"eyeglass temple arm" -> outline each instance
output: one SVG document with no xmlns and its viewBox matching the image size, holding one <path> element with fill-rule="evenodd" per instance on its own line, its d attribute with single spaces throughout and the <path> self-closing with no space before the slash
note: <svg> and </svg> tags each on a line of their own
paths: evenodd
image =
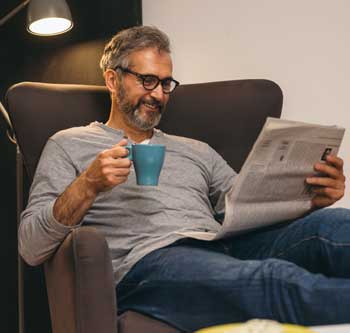
<svg viewBox="0 0 350 333">
<path fill-rule="evenodd" d="M 0 101 L 0 112 L 2 115 L 5 121 L 7 128 L 6 132 L 9 139 L 12 143 L 17 144 L 12 124 L 9 116 L 8 113 L 2 103 Z"/>
<path fill-rule="evenodd" d="M 0 26 L 1 26 L 7 22 L 10 19 L 14 16 L 21 10 L 27 6 L 30 1 L 31 0 L 26 0 L 13 9 L 7 14 L 2 18 L 0 20 Z"/>
</svg>

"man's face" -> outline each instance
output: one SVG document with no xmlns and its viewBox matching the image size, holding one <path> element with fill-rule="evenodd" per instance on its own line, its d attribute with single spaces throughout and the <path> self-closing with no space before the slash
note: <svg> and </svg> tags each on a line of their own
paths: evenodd
<svg viewBox="0 0 350 333">
<path fill-rule="evenodd" d="M 169 94 L 164 94 L 160 83 L 155 89 L 149 91 L 144 88 L 141 80 L 133 74 L 122 72 L 122 77 L 117 94 L 117 102 L 119 110 L 124 114 L 124 118 L 129 125 L 140 130 L 149 130 L 157 126 L 164 111 L 169 98 Z M 156 49 L 150 48 L 132 53 L 129 57 L 129 69 L 137 73 L 144 75 L 149 74 L 154 75 L 162 79 L 167 78 L 172 76 L 172 63 L 170 55 L 165 52 L 160 52 Z"/>
</svg>

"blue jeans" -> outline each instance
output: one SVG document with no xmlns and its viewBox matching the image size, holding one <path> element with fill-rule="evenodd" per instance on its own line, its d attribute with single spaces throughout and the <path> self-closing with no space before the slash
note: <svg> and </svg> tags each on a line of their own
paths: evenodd
<svg viewBox="0 0 350 333">
<path fill-rule="evenodd" d="M 296 221 L 268 227 L 243 235 L 223 240 L 209 242 L 190 239 L 181 240 L 167 247 L 152 252 L 138 262 L 117 286 L 119 313 L 129 310 L 134 310 L 168 323 L 185 332 L 190 332 L 202 327 L 231 322 L 239 322 L 254 318 L 266 318 L 286 322 L 307 325 L 317 325 L 350 322 L 350 210 L 338 208 L 318 210 Z"/>
</svg>

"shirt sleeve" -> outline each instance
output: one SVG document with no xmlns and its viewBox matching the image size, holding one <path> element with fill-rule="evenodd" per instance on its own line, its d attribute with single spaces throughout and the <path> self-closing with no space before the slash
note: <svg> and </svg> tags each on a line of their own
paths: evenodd
<svg viewBox="0 0 350 333">
<path fill-rule="evenodd" d="M 30 191 L 28 205 L 21 215 L 21 220 L 18 233 L 18 240 L 19 252 L 25 261 L 31 265 L 38 265 L 48 259 L 65 238 L 70 231 L 80 225 L 66 226 L 57 221 L 53 214 L 53 207 L 56 199 L 78 175 L 77 169 L 63 149 L 53 140 L 49 139 L 41 155 Z"/>
<path fill-rule="evenodd" d="M 215 217 L 220 223 L 223 219 L 225 210 L 225 194 L 230 190 L 234 183 L 235 178 L 237 174 L 220 155 L 214 149 L 210 148 L 212 159 L 212 168 L 210 184 L 209 189 L 209 197 L 210 201 L 215 213 Z"/>
</svg>

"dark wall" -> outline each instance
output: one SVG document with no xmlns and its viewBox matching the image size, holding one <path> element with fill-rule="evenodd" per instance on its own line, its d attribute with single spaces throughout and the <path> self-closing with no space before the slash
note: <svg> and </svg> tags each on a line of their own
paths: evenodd
<svg viewBox="0 0 350 333">
<path fill-rule="evenodd" d="M 74 22 L 74 28 L 66 34 L 53 37 L 40 37 L 29 34 L 25 28 L 26 10 L 23 10 L 0 28 L 0 99 L 3 103 L 6 91 L 12 84 L 24 81 L 34 81 L 64 83 L 103 84 L 103 80 L 99 69 L 98 64 L 105 42 L 118 31 L 124 28 L 142 24 L 142 11 L 141 6 L 142 0 L 103 0 L 95 1 L 81 0 L 66 0 L 71 9 Z M 0 192 L 1 214 L 1 261 L 2 265 L 1 284 L 2 291 L 0 299 L 1 309 L 1 332 L 14 332 L 18 331 L 17 320 L 17 259 L 16 188 L 15 171 L 16 147 L 7 140 L 5 123 L 0 116 L 0 144 L 1 160 L 0 167 L 1 187 Z M 48 323 L 44 318 L 39 325 L 41 311 L 40 304 L 42 296 L 37 289 L 42 287 L 43 281 L 37 270 L 26 267 L 25 289 L 26 303 L 26 333 L 35 332 L 49 332 Z M 20 0 L 0 0 L 0 17 L 19 4 Z"/>
</svg>

